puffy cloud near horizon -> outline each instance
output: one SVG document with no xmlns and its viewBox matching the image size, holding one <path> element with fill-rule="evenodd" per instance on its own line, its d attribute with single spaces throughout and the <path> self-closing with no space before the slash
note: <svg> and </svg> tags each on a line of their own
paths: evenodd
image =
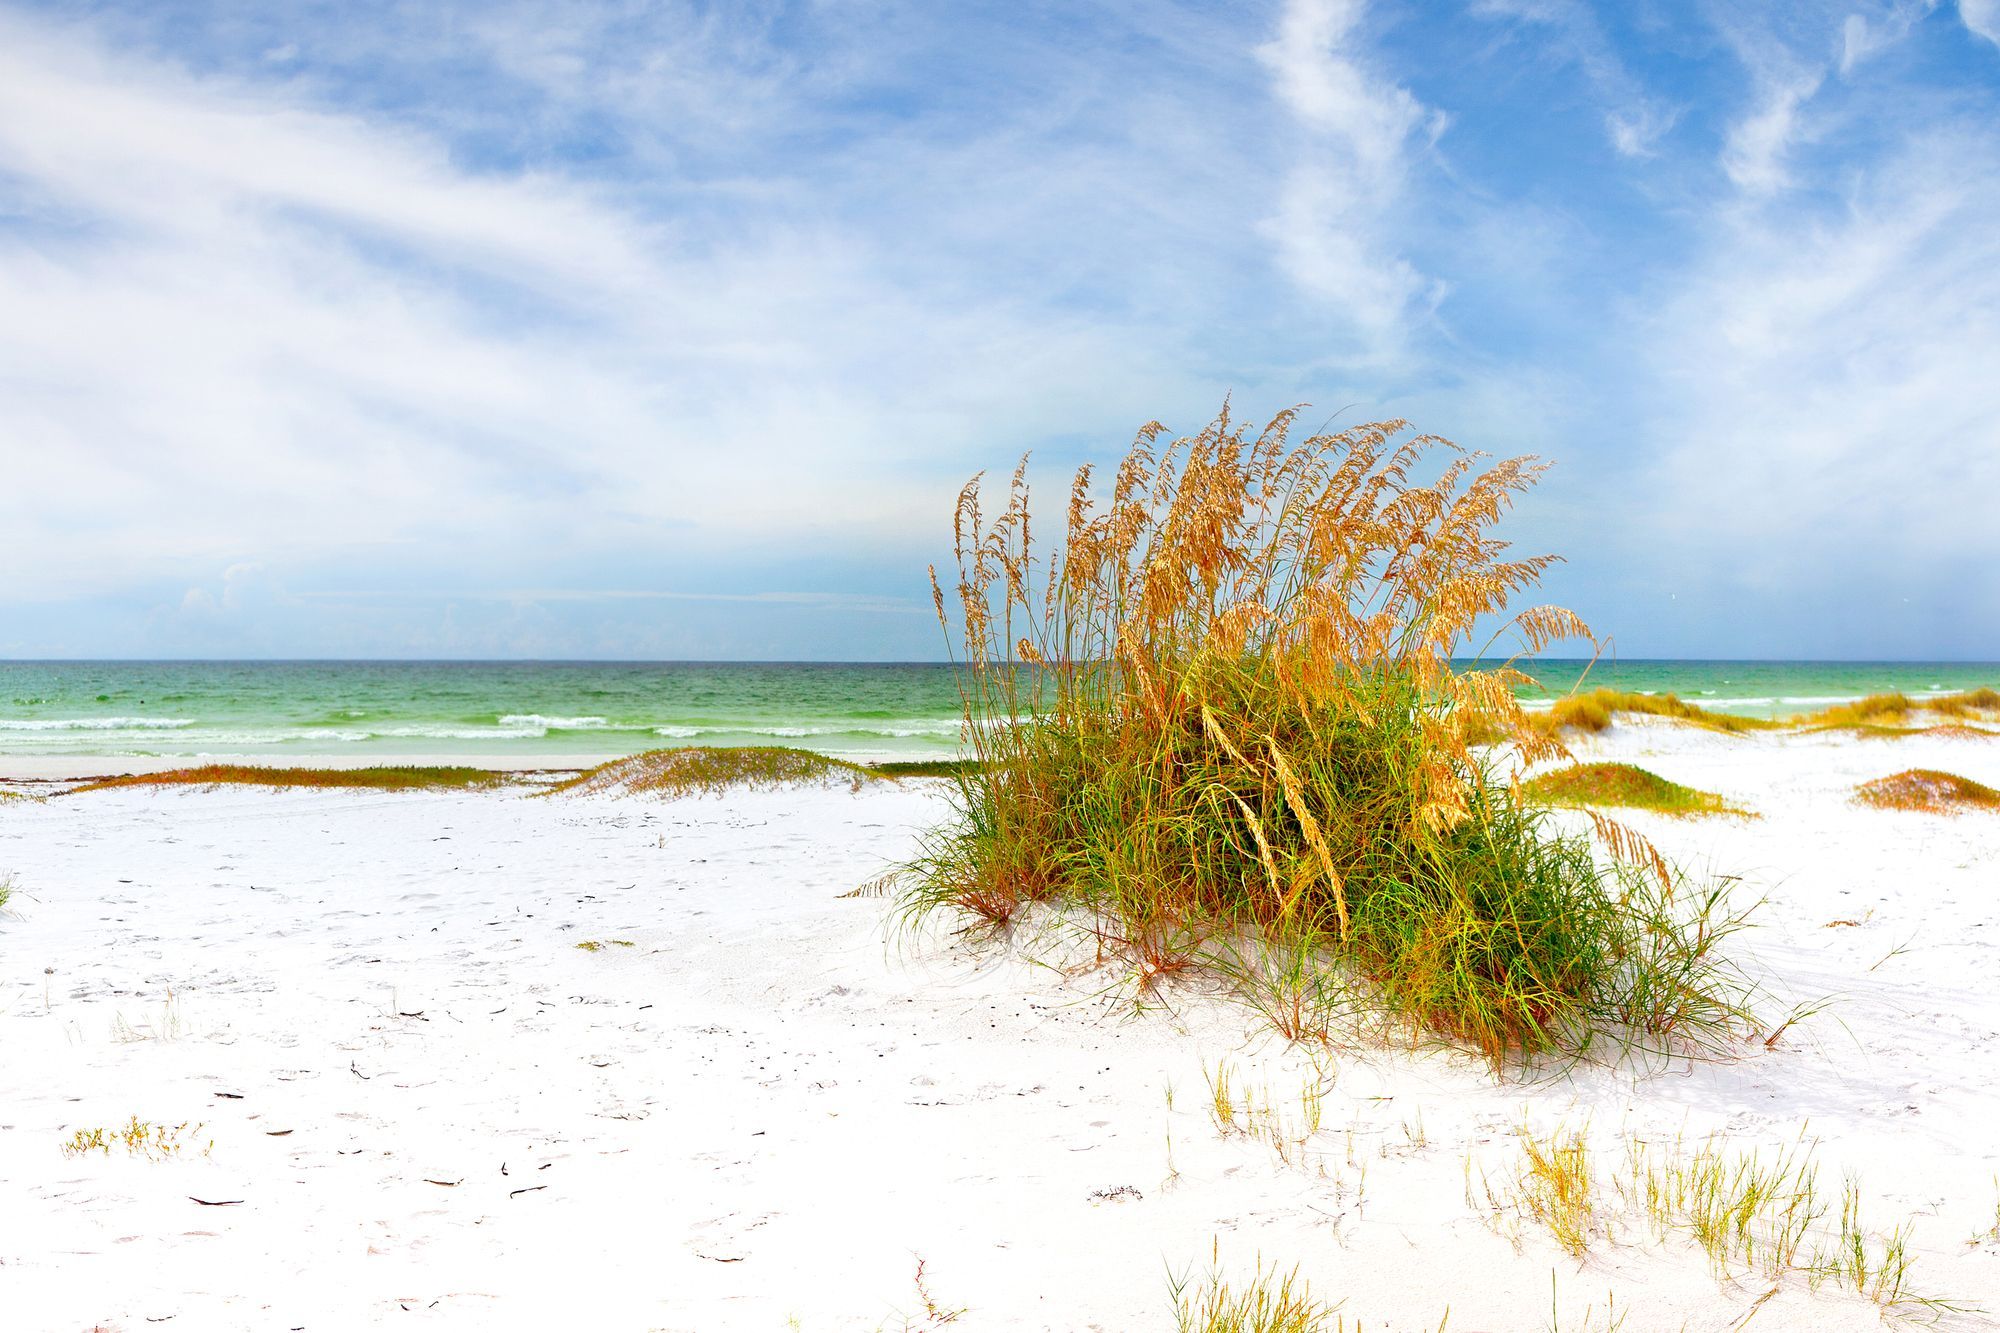
<svg viewBox="0 0 2000 1333">
<path fill-rule="evenodd" d="M 0 655 L 927 657 L 938 652 L 921 569 L 945 554 L 950 498 L 965 476 L 1036 450 L 1038 477 L 1115 453 L 1148 418 L 1194 430 L 1225 398 L 1256 417 L 1304 400 L 1350 420 L 1395 415 L 1493 452 L 1539 452 L 1562 466 L 1519 516 L 1521 541 L 1571 557 L 1553 588 L 1632 653 L 2000 657 L 2000 617 L 1961 576 L 2000 555 L 1984 506 L 2000 450 L 2000 255 L 1986 225 L 2000 200 L 2000 13 L 1989 0 L 1711 8 L 1672 19 L 1576 0 L 1481 0 L 1423 15 L 1359 0 L 1295 0 L 1233 11 L 1132 0 L 1083 14 L 909 5 L 372 4 L 304 9 L 110 2 L 0 7 L 0 524 Z M 1855 618 L 1838 590 L 1868 589 L 1881 614 Z"/>
</svg>

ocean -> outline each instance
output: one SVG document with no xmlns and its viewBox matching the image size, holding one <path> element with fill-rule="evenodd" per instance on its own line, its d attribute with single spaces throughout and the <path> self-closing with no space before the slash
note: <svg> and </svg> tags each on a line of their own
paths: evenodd
<svg viewBox="0 0 2000 1333">
<path fill-rule="evenodd" d="M 922 758 L 951 756 L 959 746 L 959 698 L 949 666 L 938 664 L 451 662 L 120 662 L 0 662 L 0 755 L 81 756 L 335 755 L 528 760 L 618 754 L 671 745 L 791 745 L 849 758 Z M 1596 664 L 1584 685 L 1674 694 L 1717 710 L 1777 717 L 1888 690 L 1918 696 L 2000 684 L 2000 663 L 1942 663 L 1631 660 Z M 1586 666 L 1578 660 L 1547 659 L 1523 665 L 1541 682 L 1543 698 L 1575 688 Z"/>
</svg>

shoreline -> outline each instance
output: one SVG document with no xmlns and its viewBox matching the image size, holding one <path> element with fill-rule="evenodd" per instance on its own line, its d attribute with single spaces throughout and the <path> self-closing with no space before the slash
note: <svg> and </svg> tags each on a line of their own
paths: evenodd
<svg viewBox="0 0 2000 1333">
<path fill-rule="evenodd" d="M 132 756 L 0 755 L 0 784 L 63 784 L 216 765 L 279 769 L 347 770 L 400 767 L 453 767 L 516 775 L 569 774 L 593 768 L 641 752 L 619 751 L 569 754 L 544 754 L 515 756 L 438 754 L 332 755 L 206 754 L 195 756 Z M 866 767 L 903 762 L 937 762 L 930 756 L 879 753 L 829 756 Z"/>
<path fill-rule="evenodd" d="M 235 765 L 276 769 L 295 768 L 346 770 L 380 767 L 456 767 L 515 774 L 575 772 L 625 756 L 621 753 L 583 753 L 568 755 L 503 756 L 440 755 L 212 754 L 193 756 L 93 756 L 0 754 L 0 782 L 65 783 L 218 765 Z"/>
</svg>

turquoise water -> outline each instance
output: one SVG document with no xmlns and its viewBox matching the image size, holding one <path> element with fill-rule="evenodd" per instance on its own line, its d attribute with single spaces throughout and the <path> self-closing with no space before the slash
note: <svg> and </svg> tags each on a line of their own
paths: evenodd
<svg viewBox="0 0 2000 1333">
<path fill-rule="evenodd" d="M 265 662 L 248 663 L 0 662 L 0 755 L 256 755 L 354 755 L 484 758 L 614 754 L 679 744 L 787 744 L 848 757 L 934 758 L 955 752 L 959 743 L 958 698 L 949 667 L 943 665 Z M 1584 685 L 1673 694 L 1725 711 L 1775 717 L 1887 690 L 1922 695 L 2000 684 L 2000 664 L 1625 661 L 1592 666 Z M 1526 665 L 1552 694 L 1575 687 L 1585 663 L 1548 660 Z"/>
</svg>

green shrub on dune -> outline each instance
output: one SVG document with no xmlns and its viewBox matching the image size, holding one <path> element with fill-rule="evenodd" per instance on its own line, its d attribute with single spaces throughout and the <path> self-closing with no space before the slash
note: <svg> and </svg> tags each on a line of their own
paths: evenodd
<svg viewBox="0 0 2000 1333">
<path fill-rule="evenodd" d="M 1615 861 L 1557 830 L 1490 777 L 1469 746 L 1497 730 L 1531 762 L 1563 753 L 1517 706 L 1513 669 L 1456 674 L 1448 665 L 1473 631 L 1537 581 L 1549 558 L 1509 559 L 1487 530 L 1539 471 L 1528 459 L 1488 466 L 1396 421 L 1292 442 L 1288 412 L 1253 439 L 1224 415 L 1200 435 L 1154 450 L 1159 428 L 1148 427 L 1118 469 L 1107 507 L 1093 505 L 1088 468 L 1075 480 L 1061 545 L 1045 558 L 1031 543 L 1027 486 L 1017 470 L 1004 511 L 987 520 L 975 480 L 961 495 L 956 520 L 962 692 L 979 768 L 960 777 L 961 812 L 904 872 L 909 919 L 941 911 L 1000 926 L 1032 903 L 1064 904 L 1147 981 L 1192 968 L 1231 977 L 1289 1036 L 1325 1036 L 1337 1014 L 1360 1012 L 1466 1043 L 1491 1056 L 1588 1049 L 1596 1038 L 1686 1049 L 1712 1044 L 1743 1015 L 1714 947 L 1736 925 L 1715 896 L 1687 898 L 1649 844 L 1600 819 Z M 1587 630 L 1570 612 L 1538 606 L 1508 620 L 1525 653 Z M 1411 471 L 1445 454 L 1437 480 L 1413 485 Z"/>
</svg>

